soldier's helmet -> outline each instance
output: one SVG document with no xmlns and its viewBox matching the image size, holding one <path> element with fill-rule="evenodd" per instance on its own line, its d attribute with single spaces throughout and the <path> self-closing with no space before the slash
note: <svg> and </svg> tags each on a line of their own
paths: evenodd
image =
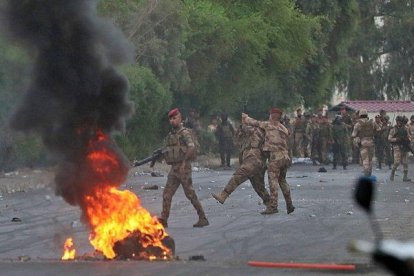
<svg viewBox="0 0 414 276">
<path fill-rule="evenodd" d="M 396 115 L 396 120 L 395 118 L 396 122 L 403 122 L 403 116 L 398 115 L 397 117 Z"/>
<path fill-rule="evenodd" d="M 410 120 L 414 119 L 414 115 L 411 115 Z"/>
<path fill-rule="evenodd" d="M 360 109 L 359 112 L 359 116 L 363 116 L 363 115 L 367 116 L 368 114 L 367 110 L 365 109 Z"/>
</svg>

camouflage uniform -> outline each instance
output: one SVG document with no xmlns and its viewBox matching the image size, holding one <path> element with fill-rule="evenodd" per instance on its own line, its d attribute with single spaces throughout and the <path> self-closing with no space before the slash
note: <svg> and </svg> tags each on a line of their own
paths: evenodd
<svg viewBox="0 0 414 276">
<path fill-rule="evenodd" d="M 307 121 L 305 118 L 301 117 L 297 117 L 295 120 L 293 131 L 294 145 L 293 151 L 293 155 L 299 157 L 304 157 L 305 155 L 305 143 L 304 139 Z"/>
<path fill-rule="evenodd" d="M 219 124 L 216 130 L 216 135 L 219 142 L 219 149 L 221 161 L 221 166 L 224 167 L 225 165 L 230 168 L 230 161 L 232 152 L 234 147 L 233 140 L 234 132 L 235 132 L 233 127 L 229 121 L 228 123 L 227 118 L 220 124 Z"/>
<path fill-rule="evenodd" d="M 380 130 L 376 132 L 375 133 L 374 138 L 375 150 L 375 154 L 378 164 L 378 168 L 380 169 L 382 168 L 382 164 L 384 161 L 384 156 L 385 140 L 384 133 L 386 130 L 386 129 L 379 117 L 378 118 L 376 122 L 380 127 Z"/>
<path fill-rule="evenodd" d="M 391 149 L 391 145 L 388 139 L 389 134 L 392 127 L 388 120 L 384 120 L 384 123 L 383 128 L 384 130 L 383 132 L 384 146 L 385 160 L 386 164 L 390 167 L 388 168 L 391 169 L 391 167 L 394 162 L 392 153 Z"/>
<path fill-rule="evenodd" d="M 320 164 L 325 163 L 325 164 L 329 163 L 327 156 L 328 155 L 329 145 L 331 142 L 331 126 L 329 123 L 328 119 L 324 117 L 322 117 L 317 120 L 319 128 L 319 136 L 317 142 L 317 148 Z"/>
<path fill-rule="evenodd" d="M 306 132 L 305 133 L 309 142 L 310 148 L 310 154 L 314 165 L 316 165 L 316 161 L 318 158 L 318 149 L 317 149 L 319 137 L 319 126 L 316 121 L 316 118 L 313 118 L 308 124 L 306 128 Z"/>
<path fill-rule="evenodd" d="M 223 204 L 228 196 L 242 183 L 249 179 L 255 191 L 260 197 L 265 205 L 268 205 L 270 198 L 265 186 L 264 179 L 265 170 L 264 157 L 263 153 L 261 149 L 264 139 L 264 133 L 261 129 L 254 127 L 243 125 L 238 128 L 236 133 L 236 137 L 240 145 L 240 166 L 234 173 L 232 177 L 221 193 L 219 195 L 211 194 L 214 198 Z"/>
<path fill-rule="evenodd" d="M 185 195 L 190 201 L 196 210 L 200 220 L 198 221 L 207 221 L 205 214 L 192 185 L 192 175 L 191 162 L 187 160 L 184 160 L 185 154 L 190 147 L 195 147 L 191 131 L 183 126 L 178 129 L 172 129 L 166 138 L 166 146 L 167 152 L 164 157 L 166 161 L 171 167 L 163 194 L 163 203 L 161 217 L 162 223 L 166 225 L 169 217 L 172 198 L 180 185 L 182 185 Z M 184 161 L 184 167 L 182 165 Z"/>
<path fill-rule="evenodd" d="M 286 180 L 287 169 L 290 164 L 290 160 L 288 150 L 289 131 L 281 123 L 268 121 L 258 121 L 248 117 L 246 119 L 246 124 L 249 125 L 259 127 L 265 130 L 265 140 L 263 150 L 267 155 L 268 161 L 268 178 L 270 194 L 270 202 L 266 210 L 261 214 L 270 214 L 278 212 L 278 185 L 281 189 L 286 202 L 287 212 L 290 213 L 294 211 L 294 207 L 291 199 L 290 188 Z"/>
<path fill-rule="evenodd" d="M 403 124 L 399 125 L 395 125 L 390 131 L 388 138 L 392 145 L 394 154 L 394 162 L 391 173 L 390 178 L 391 182 L 394 180 L 395 172 L 401 162 L 403 164 L 403 168 L 404 174 L 403 181 L 411 181 L 408 178 L 408 152 L 409 150 L 407 146 L 404 146 L 403 141 L 407 141 L 409 144 L 409 136 L 407 127 Z M 397 117 L 397 122 L 399 119 Z"/>
<path fill-rule="evenodd" d="M 336 169 L 337 163 L 340 156 L 344 170 L 347 166 L 348 157 L 347 156 L 347 142 L 349 138 L 348 128 L 346 124 L 342 122 L 342 120 L 338 118 L 333 122 L 332 127 L 333 152 L 333 169 Z"/>
<path fill-rule="evenodd" d="M 372 173 L 372 160 L 374 152 L 374 137 L 375 133 L 379 128 L 377 124 L 376 125 L 374 121 L 367 118 L 362 118 L 357 121 L 354 127 L 353 133 L 352 134 L 352 138 L 354 138 L 355 143 L 359 146 L 361 158 L 362 158 L 362 163 L 364 170 L 364 174 L 369 177 Z M 360 114 L 366 114 L 361 112 L 360 112 Z"/>
</svg>

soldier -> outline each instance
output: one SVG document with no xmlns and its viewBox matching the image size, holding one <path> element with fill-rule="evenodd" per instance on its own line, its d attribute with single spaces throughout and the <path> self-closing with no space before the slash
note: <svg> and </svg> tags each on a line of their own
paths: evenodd
<svg viewBox="0 0 414 276">
<path fill-rule="evenodd" d="M 374 139 L 375 150 L 375 154 L 377 161 L 378 165 L 377 168 L 380 169 L 382 168 L 382 164 L 384 161 L 384 153 L 385 143 L 384 136 L 384 132 L 386 129 L 384 125 L 383 126 L 383 121 L 380 115 L 376 115 L 375 118 L 375 123 L 380 127 L 380 131 L 375 132 Z"/>
<path fill-rule="evenodd" d="M 360 164 L 360 150 L 358 144 L 357 144 L 353 142 L 351 143 L 352 153 L 352 163 L 356 164 Z M 353 113 L 351 117 L 352 121 L 352 133 L 359 118 L 359 110 L 358 110 L 354 113 Z M 352 141 L 355 139 L 351 137 Z"/>
<path fill-rule="evenodd" d="M 328 158 L 327 157 L 329 148 L 329 144 L 333 143 L 332 142 L 331 137 L 332 137 L 331 132 L 331 126 L 328 119 L 324 116 L 322 114 L 323 110 L 321 108 L 318 112 L 318 116 L 317 121 L 319 128 L 319 137 L 317 141 L 317 147 L 319 159 L 320 164 L 328 164 L 329 162 Z"/>
<path fill-rule="evenodd" d="M 309 150 L 313 165 L 317 165 L 317 159 L 319 158 L 318 153 L 318 149 L 317 149 L 319 137 L 319 126 L 317 123 L 317 117 L 314 115 L 311 119 L 306 128 L 305 134 L 309 143 Z"/>
<path fill-rule="evenodd" d="M 209 225 L 207 218 L 194 190 L 192 183 L 192 176 L 191 161 L 195 156 L 195 146 L 191 132 L 189 129 L 183 127 L 181 114 L 179 109 L 175 108 L 168 113 L 169 121 L 172 128 L 166 139 L 166 147 L 167 151 L 164 157 L 167 164 L 172 165 L 168 175 L 167 182 L 163 194 L 163 203 L 161 217 L 159 220 L 165 227 L 168 227 L 168 220 L 170 212 L 172 198 L 180 185 L 182 185 L 185 195 L 190 201 L 198 213 L 199 219 L 197 223 L 192 226 L 195 227 L 203 227 Z"/>
<path fill-rule="evenodd" d="M 390 116 L 386 115 L 384 117 L 383 129 L 384 129 L 383 133 L 384 139 L 383 137 L 384 145 L 385 161 L 388 165 L 389 169 L 392 169 L 393 159 L 392 151 L 391 150 L 391 145 L 388 139 L 389 134 L 391 129 L 392 129 L 391 123 L 389 121 L 389 117 Z"/>
<path fill-rule="evenodd" d="M 285 115 L 283 117 L 282 123 L 287 129 L 289 133 L 293 133 L 293 127 L 291 123 L 290 124 L 290 120 L 289 116 Z M 294 142 L 293 135 L 289 135 L 288 143 L 289 155 L 290 159 L 292 159 L 293 155 L 293 150 Z"/>
<path fill-rule="evenodd" d="M 300 108 L 296 110 L 297 115 L 294 123 L 293 132 L 294 144 L 293 151 L 293 155 L 297 157 L 303 157 L 305 156 L 304 147 L 304 138 L 306 126 L 307 121 L 303 118 L 302 114 L 302 110 Z"/>
<path fill-rule="evenodd" d="M 406 123 L 403 116 L 396 116 L 396 124 L 390 131 L 388 138 L 393 148 L 394 156 L 394 162 L 389 179 L 394 182 L 395 172 L 401 162 L 403 165 L 403 170 L 404 172 L 403 181 L 406 182 L 412 181 L 408 177 L 408 151 L 410 151 L 409 146 L 409 136 L 407 128 Z"/>
<path fill-rule="evenodd" d="M 293 212 L 295 208 L 292 203 L 290 192 L 290 188 L 286 180 L 287 169 L 290 164 L 290 160 L 288 150 L 289 131 L 279 122 L 283 113 L 279 108 L 272 108 L 270 112 L 269 119 L 268 121 L 258 121 L 251 118 L 246 114 L 242 112 L 242 122 L 247 125 L 259 127 L 265 130 L 265 141 L 263 146 L 263 150 L 266 154 L 268 159 L 268 178 L 270 194 L 270 201 L 265 211 L 262 212 L 263 215 L 278 213 L 278 185 L 281 189 L 286 202 L 287 210 L 288 214 Z"/>
<path fill-rule="evenodd" d="M 227 114 L 223 113 L 221 116 L 221 122 L 218 126 L 216 131 L 216 135 L 219 142 L 219 149 L 221 161 L 221 167 L 226 167 L 224 166 L 230 167 L 230 160 L 234 145 L 233 142 L 233 138 L 235 131 L 233 127 L 229 121 L 228 122 L 228 118 Z"/>
<path fill-rule="evenodd" d="M 332 129 L 333 151 L 333 168 L 331 169 L 336 169 L 337 164 L 339 156 L 340 156 L 342 163 L 343 169 L 346 170 L 347 168 L 347 152 L 346 141 L 349 140 L 349 134 L 347 125 L 342 121 L 342 119 L 341 115 L 336 115 L 335 119 L 332 124 Z"/>
<path fill-rule="evenodd" d="M 414 145 L 414 116 L 413 114 L 410 118 L 410 124 L 408 126 L 408 132 L 410 139 L 412 149 Z"/>
<path fill-rule="evenodd" d="M 355 125 L 353 130 L 352 137 L 356 146 L 359 147 L 361 157 L 364 170 L 364 174 L 367 176 L 371 176 L 372 172 L 372 160 L 374 152 L 374 138 L 375 132 L 379 130 L 379 126 L 372 120 L 369 120 L 367 110 L 361 109 L 359 112 L 359 116 L 360 118 Z"/>
<path fill-rule="evenodd" d="M 266 206 L 269 204 L 270 198 L 264 184 L 265 164 L 265 158 L 262 149 L 264 141 L 264 131 L 260 128 L 244 125 L 240 125 L 236 133 L 236 137 L 240 147 L 240 167 L 236 170 L 226 186 L 218 195 L 212 194 L 213 197 L 222 204 L 237 187 L 248 179 L 249 179 L 255 191 L 261 198 Z"/>
</svg>

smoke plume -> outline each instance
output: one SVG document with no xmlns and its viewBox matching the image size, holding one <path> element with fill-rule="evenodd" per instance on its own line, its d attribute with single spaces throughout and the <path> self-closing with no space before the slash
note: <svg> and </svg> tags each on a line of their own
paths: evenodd
<svg viewBox="0 0 414 276">
<path fill-rule="evenodd" d="M 56 179 L 56 193 L 64 198 L 69 204 L 82 205 L 81 198 L 101 182 L 94 179 L 93 172 L 87 168 L 84 160 L 91 141 L 96 139 L 98 131 L 109 134 L 115 131 L 122 131 L 125 125 L 125 120 L 132 112 L 133 106 L 128 100 L 128 83 L 126 78 L 116 70 L 115 65 L 130 61 L 133 54 L 132 49 L 121 33 L 110 22 L 98 17 L 96 9 L 97 0 L 8 0 L 2 5 L 5 21 L 3 25 L 11 37 L 26 46 L 35 60 L 30 85 L 23 100 L 12 117 L 10 123 L 11 127 L 17 130 L 37 133 L 41 136 L 46 148 L 60 159 Z M 128 161 L 114 143 L 108 141 L 105 146 L 110 151 L 116 154 L 120 165 L 119 172 L 107 175 L 106 183 L 121 183 L 125 179 L 128 168 Z"/>
</svg>

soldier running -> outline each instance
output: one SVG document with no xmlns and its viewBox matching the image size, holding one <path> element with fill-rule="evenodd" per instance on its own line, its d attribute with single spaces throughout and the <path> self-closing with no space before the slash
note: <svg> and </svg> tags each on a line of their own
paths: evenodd
<svg viewBox="0 0 414 276">
<path fill-rule="evenodd" d="M 404 174 L 403 179 L 404 182 L 409 182 L 412 180 L 408 178 L 408 153 L 410 150 L 410 143 L 408 131 L 406 125 L 405 117 L 401 116 L 396 116 L 396 124 L 390 131 L 388 138 L 389 142 L 392 144 L 394 155 L 394 162 L 389 179 L 394 182 L 395 172 L 401 162 L 403 165 L 403 170 Z"/>
</svg>

